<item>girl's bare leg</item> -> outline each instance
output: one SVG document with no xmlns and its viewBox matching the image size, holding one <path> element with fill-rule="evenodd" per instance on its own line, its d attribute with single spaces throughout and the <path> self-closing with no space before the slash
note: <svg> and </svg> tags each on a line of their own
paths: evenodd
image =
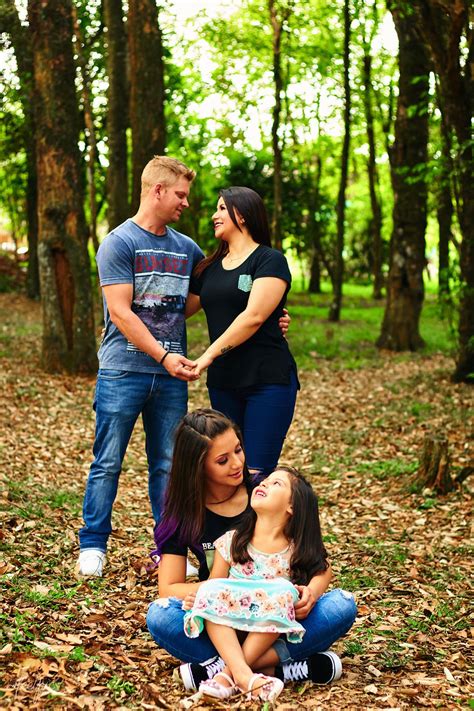
<svg viewBox="0 0 474 711">
<path fill-rule="evenodd" d="M 226 665 L 223 671 L 230 676 L 239 687 L 246 690 L 253 673 L 252 668 L 256 660 L 260 659 L 269 649 L 279 635 L 275 633 L 249 633 L 241 647 L 236 631 L 229 627 L 205 620 L 206 629 L 210 638 Z M 222 676 L 217 682 L 227 685 Z"/>
</svg>

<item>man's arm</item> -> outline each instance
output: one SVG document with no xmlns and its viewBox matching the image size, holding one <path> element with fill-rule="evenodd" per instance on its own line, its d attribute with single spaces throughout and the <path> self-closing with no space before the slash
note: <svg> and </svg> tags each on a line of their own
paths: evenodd
<svg viewBox="0 0 474 711">
<path fill-rule="evenodd" d="M 124 336 L 140 350 L 146 353 L 159 362 L 167 352 L 154 337 L 140 318 L 132 311 L 131 307 L 133 296 L 133 284 L 115 284 L 102 287 L 111 319 Z M 187 369 L 193 367 L 194 363 L 182 355 L 171 353 L 163 361 L 163 366 L 171 376 L 187 381 L 196 380 L 196 374 Z"/>
</svg>

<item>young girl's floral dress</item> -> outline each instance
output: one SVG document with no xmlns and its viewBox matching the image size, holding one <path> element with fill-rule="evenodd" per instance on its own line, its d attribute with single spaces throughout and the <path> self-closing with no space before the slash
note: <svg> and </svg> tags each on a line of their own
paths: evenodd
<svg viewBox="0 0 474 711">
<path fill-rule="evenodd" d="M 295 620 L 294 604 L 300 598 L 296 589 L 289 579 L 291 550 L 290 546 L 278 553 L 267 554 L 259 551 L 250 544 L 248 549 L 252 560 L 244 564 L 234 563 L 230 556 L 231 543 L 235 531 L 229 531 L 215 541 L 215 546 L 226 562 L 230 563 L 229 577 L 212 579 L 206 581 L 200 585 L 192 609 L 186 612 L 184 619 L 184 630 L 187 636 L 193 638 L 198 636 L 204 630 L 204 619 L 239 630 L 264 632 L 285 633 L 289 642 L 300 642 L 305 632 L 304 627 Z"/>
</svg>

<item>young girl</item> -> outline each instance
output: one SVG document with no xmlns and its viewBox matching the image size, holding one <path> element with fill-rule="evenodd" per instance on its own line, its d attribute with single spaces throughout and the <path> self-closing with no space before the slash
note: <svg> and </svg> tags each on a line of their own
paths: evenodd
<svg viewBox="0 0 474 711">
<path fill-rule="evenodd" d="M 328 567 L 327 556 L 321 537 L 317 499 L 309 483 L 292 467 L 279 467 L 253 490 L 250 503 L 251 508 L 235 531 L 229 531 L 215 541 L 215 556 L 210 579 L 199 587 L 191 610 L 186 613 L 184 620 L 185 633 L 190 637 L 197 637 L 204 627 L 226 666 L 211 680 L 201 683 L 200 690 L 207 695 L 226 699 L 238 691 L 247 691 L 251 697 L 272 702 L 284 688 L 281 679 L 253 673 L 252 665 L 267 653 L 281 633 L 285 633 L 289 642 L 300 642 L 306 630 L 295 618 L 294 605 L 299 599 L 298 585 L 306 585 L 314 575 L 326 571 Z M 249 632 L 241 646 L 236 630 Z"/>
<path fill-rule="evenodd" d="M 201 682 L 212 677 L 224 665 L 206 631 L 193 640 L 185 635 L 183 600 L 190 609 L 201 583 L 208 578 L 213 563 L 214 541 L 228 532 L 236 529 L 249 507 L 252 492 L 239 429 L 226 416 L 212 409 L 201 409 L 187 413 L 177 430 L 169 482 L 162 520 L 155 533 L 159 563 L 159 598 L 152 602 L 147 613 L 147 627 L 156 643 L 182 662 L 179 673 L 187 691 L 197 690 Z M 356 606 L 352 594 L 336 588 L 327 592 L 332 575 L 330 566 L 313 575 L 308 569 L 308 584 L 298 586 L 299 598 L 295 605 L 296 618 L 306 630 L 303 640 L 297 643 L 287 641 L 286 637 L 280 637 L 261 659 L 252 666 L 255 671 L 265 671 L 286 681 L 305 681 L 327 684 L 340 677 L 342 664 L 335 653 L 326 650 L 350 629 L 356 616 Z M 186 558 L 191 549 L 199 560 L 199 581 L 186 580 Z M 256 501 L 264 500 L 265 486 Z M 295 525 L 299 517 L 294 516 L 291 525 Z M 284 549 L 284 543 L 276 551 Z"/>
</svg>

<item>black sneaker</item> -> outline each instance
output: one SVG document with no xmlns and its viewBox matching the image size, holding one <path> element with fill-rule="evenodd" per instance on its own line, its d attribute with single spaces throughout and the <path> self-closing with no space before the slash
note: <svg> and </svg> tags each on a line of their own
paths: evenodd
<svg viewBox="0 0 474 711">
<path fill-rule="evenodd" d="M 192 663 L 182 664 L 179 668 L 179 673 L 186 690 L 193 691 L 197 691 L 201 682 L 206 681 L 211 679 L 224 668 L 225 664 L 223 660 L 218 656 L 215 656 L 201 663 Z"/>
<path fill-rule="evenodd" d="M 284 683 L 295 681 L 311 681 L 317 684 L 328 684 L 340 678 L 342 674 L 342 664 L 338 655 L 331 651 L 320 652 L 312 655 L 307 659 L 301 661 L 291 662 L 284 664 L 280 667 Z"/>
</svg>

